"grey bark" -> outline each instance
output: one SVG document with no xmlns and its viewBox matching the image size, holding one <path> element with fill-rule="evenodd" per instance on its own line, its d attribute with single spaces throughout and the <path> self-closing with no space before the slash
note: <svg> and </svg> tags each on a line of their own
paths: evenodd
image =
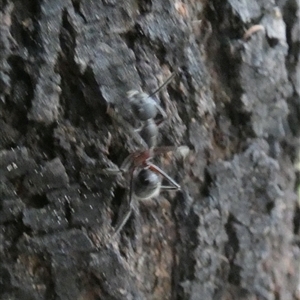
<svg viewBox="0 0 300 300">
<path fill-rule="evenodd" d="M 206 299 L 300 299 L 299 235 L 300 213 L 296 190 L 299 185 L 299 177 L 295 165 L 299 151 L 300 115 L 300 4 L 295 0 L 265 1 L 185 1 L 91 1 L 86 0 L 18 1 L 1 1 L 0 94 L 1 149 L 0 154 L 1 199 L 0 210 L 0 299 L 53 299 L 57 300 L 74 299 Z M 154 161 L 181 185 L 181 192 L 163 193 L 155 200 L 140 203 L 121 232 L 111 241 L 114 227 L 128 196 L 128 178 L 107 176 L 101 172 L 104 168 L 122 164 L 123 158 L 138 149 L 127 126 L 121 126 L 106 113 L 107 107 L 111 108 L 128 123 L 135 126 L 126 94 L 132 88 L 152 92 L 174 71 L 178 74 L 171 84 L 157 97 L 169 118 L 160 130 L 159 145 L 188 145 L 191 150 L 184 160 L 175 156 L 160 156 Z"/>
</svg>

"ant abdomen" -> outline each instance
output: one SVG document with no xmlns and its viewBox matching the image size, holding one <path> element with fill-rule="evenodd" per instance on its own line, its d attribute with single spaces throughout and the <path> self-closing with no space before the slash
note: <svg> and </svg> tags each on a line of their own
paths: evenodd
<svg viewBox="0 0 300 300">
<path fill-rule="evenodd" d="M 160 178 L 157 174 L 153 172 L 148 169 L 141 169 L 138 174 L 134 177 L 133 181 L 134 191 L 135 196 L 140 199 L 149 199 L 155 196 L 159 193 L 161 183 L 161 179 Z"/>
</svg>

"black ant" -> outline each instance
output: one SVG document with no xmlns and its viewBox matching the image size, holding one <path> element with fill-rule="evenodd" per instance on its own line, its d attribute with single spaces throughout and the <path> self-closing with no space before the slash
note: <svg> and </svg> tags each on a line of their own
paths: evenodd
<svg viewBox="0 0 300 300">
<path fill-rule="evenodd" d="M 127 93 L 132 111 L 136 119 L 141 122 L 141 127 L 137 130 L 133 128 L 128 124 L 123 121 L 110 110 L 107 112 L 112 116 L 117 119 L 125 126 L 129 127 L 134 137 L 141 145 L 145 149 L 130 154 L 124 161 L 119 169 L 105 169 L 104 171 L 108 173 L 129 173 L 130 177 L 129 205 L 126 213 L 119 219 L 115 229 L 114 236 L 123 228 L 131 214 L 133 206 L 133 199 L 149 199 L 158 195 L 161 190 L 180 190 L 180 185 L 176 182 L 160 168 L 150 161 L 156 155 L 179 149 L 175 147 L 156 147 L 158 131 L 159 126 L 164 122 L 167 116 L 163 109 L 152 97 L 170 82 L 175 77 L 174 72 L 162 85 L 149 95 L 146 93 L 134 90 Z M 171 184 L 167 186 L 162 185 L 162 178 L 166 179 Z M 182 146 L 178 148 L 186 148 L 188 147 Z M 160 118 L 156 119 L 159 113 Z"/>
</svg>

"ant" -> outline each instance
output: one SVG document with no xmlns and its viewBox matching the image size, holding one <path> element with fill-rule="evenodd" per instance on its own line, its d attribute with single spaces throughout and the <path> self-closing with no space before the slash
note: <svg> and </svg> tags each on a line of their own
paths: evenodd
<svg viewBox="0 0 300 300">
<path fill-rule="evenodd" d="M 177 147 L 156 147 L 159 126 L 166 120 L 167 116 L 163 109 L 152 97 L 169 83 L 174 78 L 175 74 L 174 72 L 166 81 L 153 92 L 150 95 L 146 93 L 133 90 L 129 91 L 127 94 L 133 115 L 141 124 L 141 128 L 135 129 L 109 109 L 107 111 L 109 115 L 115 118 L 130 130 L 134 138 L 139 142 L 143 149 L 130 154 L 121 165 L 119 169 L 104 169 L 109 173 L 130 173 L 129 201 L 127 211 L 118 221 L 113 237 L 119 233 L 128 220 L 132 212 L 134 199 L 141 200 L 149 199 L 158 195 L 161 190 L 181 190 L 180 185 L 176 182 L 160 168 L 150 161 L 155 155 L 177 150 Z M 162 178 L 166 179 L 170 185 L 162 185 Z M 159 113 L 160 118 L 157 117 Z"/>
</svg>

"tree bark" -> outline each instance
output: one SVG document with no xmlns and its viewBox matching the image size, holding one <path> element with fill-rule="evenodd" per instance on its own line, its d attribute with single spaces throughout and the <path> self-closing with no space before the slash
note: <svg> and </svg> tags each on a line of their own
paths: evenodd
<svg viewBox="0 0 300 300">
<path fill-rule="evenodd" d="M 114 0 L 98 1 L 87 0 L 17 1 L 1 1 L 0 95 L 1 117 L 0 161 L 1 191 L 0 220 L 1 226 L 0 299 L 73 299 L 87 300 L 110 299 L 300 299 L 299 235 L 300 221 L 299 200 L 296 191 L 299 185 L 299 176 L 295 165 L 299 156 L 300 110 L 300 5 L 296 0 L 264 1 L 153 1 Z M 119 166 L 127 155 L 140 149 L 129 127 L 137 127 L 126 93 L 130 90 L 154 91 L 172 72 L 176 72 L 176 78 L 155 97 L 168 115 L 167 121 L 159 128 L 159 145 L 174 146 L 187 145 L 191 151 L 183 158 L 178 155 L 161 155 L 154 159 L 155 163 L 182 186 L 179 192 L 162 192 L 155 200 L 139 201 L 124 228 L 113 238 L 114 229 L 128 202 L 129 176 L 107 176 L 102 169 Z M 118 115 L 117 120 L 106 113 L 108 108 Z"/>
</svg>

